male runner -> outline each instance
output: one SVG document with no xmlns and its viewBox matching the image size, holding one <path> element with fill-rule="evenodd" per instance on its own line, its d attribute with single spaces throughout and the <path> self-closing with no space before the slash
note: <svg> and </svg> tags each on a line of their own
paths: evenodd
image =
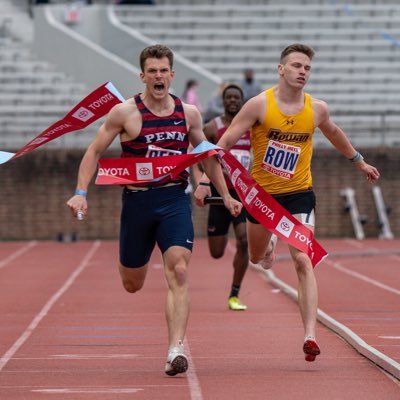
<svg viewBox="0 0 400 400">
<path fill-rule="evenodd" d="M 239 311 L 246 310 L 248 307 L 239 300 L 239 294 L 242 282 L 248 266 L 248 251 L 246 229 L 246 214 L 244 208 L 236 218 L 232 216 L 225 207 L 210 204 L 208 218 L 208 227 L 207 231 L 209 248 L 211 256 L 217 259 L 223 257 L 228 241 L 229 226 L 233 225 L 236 242 L 236 248 L 233 260 L 233 267 L 234 271 L 230 294 L 228 300 L 228 308 L 232 310 Z M 240 110 L 244 102 L 243 90 L 238 85 L 232 84 L 228 84 L 224 89 L 222 93 L 222 99 L 224 110 L 223 114 L 214 118 L 205 125 L 204 132 L 209 141 L 216 144 L 225 132 L 231 123 L 233 118 Z M 231 149 L 231 153 L 248 169 L 250 166 L 250 133 L 248 130 Z M 207 177 L 203 177 L 199 183 L 199 190 L 203 190 L 206 196 L 220 196 Z M 239 201 L 239 197 L 229 180 L 227 179 L 227 185 L 232 196 Z M 198 170 L 197 166 L 194 166 L 193 171 Z"/>
<path fill-rule="evenodd" d="M 187 276 L 187 270 L 193 244 L 193 229 L 190 200 L 185 191 L 187 184 L 188 174 L 185 170 L 175 179 L 159 184 L 148 184 L 126 185 L 123 190 L 120 235 L 120 257 L 119 270 L 124 288 L 132 294 L 142 288 L 145 280 L 151 255 L 156 243 L 162 252 L 165 275 L 168 286 L 166 305 L 166 315 L 169 337 L 169 348 L 165 371 L 170 376 L 187 371 L 188 365 L 187 357 L 184 353 L 183 344 L 189 313 L 189 300 Z M 113 107 L 81 161 L 75 194 L 67 203 L 74 215 L 81 211 L 86 215 L 88 207 L 86 197 L 88 186 L 96 170 L 98 160 L 118 135 L 120 139 L 123 157 L 136 157 L 157 156 L 157 147 L 161 148 L 160 154 L 186 153 L 189 144 L 196 146 L 206 139 L 202 130 L 201 115 L 195 106 L 182 103 L 180 99 L 169 93 L 169 89 L 174 77 L 173 64 L 173 52 L 163 45 L 152 45 L 142 51 L 140 57 L 141 72 L 140 77 L 145 87 L 143 92 Z M 223 197 L 225 205 L 233 215 L 238 215 L 241 209 L 241 203 L 233 199 L 227 189 L 222 172 L 214 156 L 203 162 L 203 167 L 211 176 L 213 182 Z"/>
<path fill-rule="evenodd" d="M 331 120 L 328 106 L 324 101 L 314 98 L 303 90 L 310 76 L 312 59 L 314 55 L 313 49 L 303 44 L 292 44 L 282 51 L 278 68 L 279 80 L 275 86 L 262 92 L 248 101 L 237 115 L 217 145 L 229 149 L 237 142 L 244 132 L 251 129 L 251 139 L 254 161 L 251 173 L 256 182 L 296 218 L 314 232 L 315 216 L 314 210 L 316 203 L 312 185 L 311 167 L 312 149 L 312 139 L 315 128 L 319 128 L 336 149 L 346 157 L 372 183 L 379 179 L 380 174 L 376 168 L 366 163 L 360 153 L 355 150 L 343 130 Z M 289 245 L 298 279 L 298 301 L 304 327 L 305 336 L 303 348 L 306 361 L 314 361 L 320 350 L 315 338 L 317 307 L 318 300 L 317 285 L 311 261 L 308 255 Z M 261 264 L 265 268 L 271 268 L 274 258 L 274 248 L 270 231 L 248 214 L 247 229 L 250 262 Z M 203 204 L 204 193 L 196 190 L 195 195 L 198 205 Z"/>
</svg>

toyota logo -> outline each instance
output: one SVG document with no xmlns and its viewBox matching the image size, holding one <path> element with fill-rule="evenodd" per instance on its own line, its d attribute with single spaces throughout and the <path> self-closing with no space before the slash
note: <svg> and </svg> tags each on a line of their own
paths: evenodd
<svg viewBox="0 0 400 400">
<path fill-rule="evenodd" d="M 281 222 L 280 226 L 283 231 L 289 231 L 290 229 L 290 228 L 289 224 L 285 222 Z"/>
<path fill-rule="evenodd" d="M 87 110 L 83 110 L 79 112 L 78 117 L 81 118 L 86 118 L 84 117 L 88 116 L 88 112 Z"/>
<path fill-rule="evenodd" d="M 150 169 L 145 167 L 143 167 L 139 169 L 139 174 L 142 175 L 149 175 L 150 173 Z"/>
</svg>

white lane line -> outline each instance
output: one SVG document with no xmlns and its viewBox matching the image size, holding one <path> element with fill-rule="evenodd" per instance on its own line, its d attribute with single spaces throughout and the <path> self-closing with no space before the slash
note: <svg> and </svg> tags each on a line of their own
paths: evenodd
<svg viewBox="0 0 400 400">
<path fill-rule="evenodd" d="M 91 258 L 100 246 L 101 241 L 95 241 L 78 266 L 63 285 L 50 299 L 45 305 L 42 309 L 34 318 L 27 328 L 17 340 L 5 354 L 1 357 L 0 362 L 0 372 L 30 336 L 36 328 L 40 322 L 48 313 L 52 307 L 56 302 L 66 291 L 73 283 L 80 274 L 87 266 Z"/>
<path fill-rule="evenodd" d="M 40 393 L 57 394 L 111 394 L 134 393 L 145 390 L 141 388 L 56 388 L 52 389 L 34 389 L 30 391 L 33 392 Z"/>
<path fill-rule="evenodd" d="M 378 338 L 396 340 L 400 340 L 400 336 L 378 336 Z"/>
<path fill-rule="evenodd" d="M 398 290 L 394 288 L 384 284 L 374 279 L 368 277 L 360 273 L 351 270 L 343 266 L 339 263 L 330 261 L 331 260 L 324 260 L 324 262 L 336 269 L 349 275 L 380 288 L 393 293 L 397 295 L 400 295 L 400 290 Z"/>
<path fill-rule="evenodd" d="M 361 354 L 398 379 L 400 379 L 400 363 L 392 359 L 368 344 L 351 330 L 346 326 L 342 324 L 318 308 L 317 314 L 317 318 L 322 324 L 326 326 L 345 340 Z M 298 292 L 293 288 L 275 276 L 275 274 L 270 270 L 264 270 L 259 267 L 249 264 L 258 272 L 270 283 L 279 288 L 296 302 L 298 301 Z"/>
<path fill-rule="evenodd" d="M 187 378 L 190 392 L 190 399 L 193 400 L 203 400 L 200 384 L 196 373 L 196 369 L 191 355 L 188 339 L 187 341 L 187 337 L 184 341 L 185 353 L 186 353 L 190 360 L 190 364 L 188 369 L 186 373 Z"/>
<path fill-rule="evenodd" d="M 4 267 L 11 262 L 26 252 L 33 247 L 37 245 L 38 242 L 36 241 L 30 241 L 24 246 L 9 256 L 5 259 L 0 261 L 0 269 Z"/>
<path fill-rule="evenodd" d="M 50 355 L 49 357 L 53 359 L 65 359 L 63 360 L 70 359 L 72 360 L 83 359 L 131 359 L 139 357 L 139 355 L 137 354 L 56 354 L 54 355 Z"/>
</svg>

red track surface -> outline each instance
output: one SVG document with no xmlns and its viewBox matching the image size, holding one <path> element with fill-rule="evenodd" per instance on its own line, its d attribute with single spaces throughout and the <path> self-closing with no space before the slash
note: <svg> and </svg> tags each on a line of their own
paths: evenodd
<svg viewBox="0 0 400 400">
<path fill-rule="evenodd" d="M 33 399 L 111 400 L 128 399 L 197 399 L 245 399 L 392 400 L 400 398 L 399 381 L 386 374 L 322 324 L 318 324 L 318 340 L 322 353 L 313 364 L 305 362 L 302 352 L 303 329 L 296 303 L 265 280 L 259 272 L 249 268 L 241 293 L 241 300 L 249 306 L 246 312 L 227 311 L 227 300 L 232 272 L 230 251 L 222 260 L 211 260 L 204 240 L 197 240 L 190 268 L 192 310 L 187 335 L 186 347 L 190 355 L 190 368 L 187 374 L 171 378 L 162 373 L 168 347 L 164 315 L 165 283 L 158 253 L 154 255 L 144 290 L 134 295 L 122 291 L 116 264 L 118 248 L 116 242 L 82 242 L 74 243 L 34 242 L 0 243 L 0 400 Z M 320 292 L 320 309 L 351 329 L 366 342 L 396 361 L 400 362 L 399 260 L 400 241 L 321 241 L 331 256 L 316 269 Z M 278 261 L 273 270 L 277 277 L 296 288 L 296 279 L 284 245 L 278 244 Z"/>
</svg>

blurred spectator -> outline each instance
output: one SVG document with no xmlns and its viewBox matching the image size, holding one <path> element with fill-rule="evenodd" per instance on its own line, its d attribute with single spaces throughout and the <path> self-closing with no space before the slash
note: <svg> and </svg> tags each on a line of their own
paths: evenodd
<svg viewBox="0 0 400 400">
<path fill-rule="evenodd" d="M 182 95 L 182 100 L 186 103 L 191 104 L 196 106 L 200 112 L 201 114 L 203 111 L 202 106 L 199 100 L 198 89 L 199 84 L 197 80 L 193 79 L 191 79 L 187 81 L 185 89 Z"/>
<path fill-rule="evenodd" d="M 257 95 L 264 90 L 260 82 L 254 78 L 254 70 L 250 67 L 246 67 L 243 72 L 244 76 L 243 80 L 239 84 L 243 91 L 244 95 L 244 100 L 245 102 L 251 98 Z"/>
<path fill-rule="evenodd" d="M 205 123 L 209 122 L 212 119 L 224 113 L 224 107 L 223 103 L 222 94 L 225 88 L 228 84 L 228 82 L 222 82 L 218 87 L 216 92 L 215 93 L 208 102 L 204 112 L 203 118 Z"/>
</svg>

